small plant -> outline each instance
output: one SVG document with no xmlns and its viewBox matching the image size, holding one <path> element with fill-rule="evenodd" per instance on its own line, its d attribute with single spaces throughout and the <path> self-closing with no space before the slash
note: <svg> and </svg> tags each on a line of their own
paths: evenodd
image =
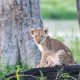
<svg viewBox="0 0 80 80">
<path fill-rule="evenodd" d="M 47 80 L 47 77 L 44 76 L 41 70 L 40 71 L 40 76 L 39 80 Z"/>
<path fill-rule="evenodd" d="M 64 73 L 60 75 L 59 78 L 60 79 L 61 78 L 65 80 L 72 80 L 70 79 L 74 80 L 78 80 L 72 76 L 71 77 L 68 73 Z"/>
<path fill-rule="evenodd" d="M 7 74 L 9 74 L 15 72 L 16 70 L 15 66 L 8 66 L 0 65 L 0 79 L 5 80 L 6 73 Z"/>
<path fill-rule="evenodd" d="M 19 72 L 22 70 L 20 66 L 21 65 L 17 65 L 16 76 L 17 80 L 20 80 Z"/>
<path fill-rule="evenodd" d="M 76 78 L 70 75 L 68 74 L 70 73 L 65 73 L 64 74 L 63 69 L 62 67 L 60 71 L 58 71 L 58 72 L 55 80 L 78 80 Z"/>
</svg>

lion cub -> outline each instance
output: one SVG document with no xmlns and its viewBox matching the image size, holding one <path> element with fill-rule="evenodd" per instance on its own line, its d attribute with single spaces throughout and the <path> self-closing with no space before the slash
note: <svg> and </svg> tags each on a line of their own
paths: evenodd
<svg viewBox="0 0 80 80">
<path fill-rule="evenodd" d="M 33 29 L 32 27 L 31 32 L 31 34 L 35 42 L 42 54 L 41 60 L 40 61 L 40 65 L 39 63 L 38 67 L 52 67 L 53 65 L 53 67 L 57 65 L 65 65 L 74 64 L 75 63 L 72 55 L 71 52 L 68 47 L 67 47 L 61 42 L 55 39 L 50 38 L 47 33 L 48 33 L 48 30 L 46 29 Z"/>
</svg>

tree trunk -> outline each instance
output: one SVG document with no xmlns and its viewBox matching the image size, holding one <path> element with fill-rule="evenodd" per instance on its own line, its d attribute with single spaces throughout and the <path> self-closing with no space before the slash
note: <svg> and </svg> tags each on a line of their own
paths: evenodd
<svg viewBox="0 0 80 80">
<path fill-rule="evenodd" d="M 80 28 L 80 0 L 77 0 L 77 8 L 78 14 L 79 26 L 79 30 Z"/>
<path fill-rule="evenodd" d="M 17 63 L 21 63 L 28 66 L 34 67 L 38 64 L 40 57 L 40 53 L 32 38 L 30 34 L 30 28 L 33 27 L 38 28 L 42 28 L 42 21 L 40 11 L 40 4 L 39 0 L 0 0 L 0 48 L 1 60 L 2 64 L 4 64 L 6 66 L 15 65 Z"/>
</svg>

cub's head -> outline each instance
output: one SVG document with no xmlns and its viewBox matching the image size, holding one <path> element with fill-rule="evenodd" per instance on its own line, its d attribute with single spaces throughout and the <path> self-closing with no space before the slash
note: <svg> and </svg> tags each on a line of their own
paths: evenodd
<svg viewBox="0 0 80 80">
<path fill-rule="evenodd" d="M 44 43 L 47 37 L 48 29 L 36 29 L 32 28 L 31 31 L 31 35 L 33 38 L 36 44 L 40 44 Z"/>
</svg>

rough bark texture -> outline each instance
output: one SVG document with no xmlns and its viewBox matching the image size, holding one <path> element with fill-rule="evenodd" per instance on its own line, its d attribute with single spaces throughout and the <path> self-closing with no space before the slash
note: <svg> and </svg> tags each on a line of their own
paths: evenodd
<svg viewBox="0 0 80 80">
<path fill-rule="evenodd" d="M 30 27 L 41 28 L 42 28 L 42 23 L 40 11 L 40 7 L 39 0 L 0 0 L 0 52 L 2 65 L 3 64 L 7 66 L 14 65 L 19 62 L 25 64 L 29 66 L 34 67 L 35 67 L 37 63 L 38 64 L 40 56 L 39 51 L 32 38 L 30 35 Z"/>
<path fill-rule="evenodd" d="M 80 28 L 80 0 L 75 0 L 77 1 L 77 6 L 78 14 L 79 26 L 79 30 Z"/>
</svg>

